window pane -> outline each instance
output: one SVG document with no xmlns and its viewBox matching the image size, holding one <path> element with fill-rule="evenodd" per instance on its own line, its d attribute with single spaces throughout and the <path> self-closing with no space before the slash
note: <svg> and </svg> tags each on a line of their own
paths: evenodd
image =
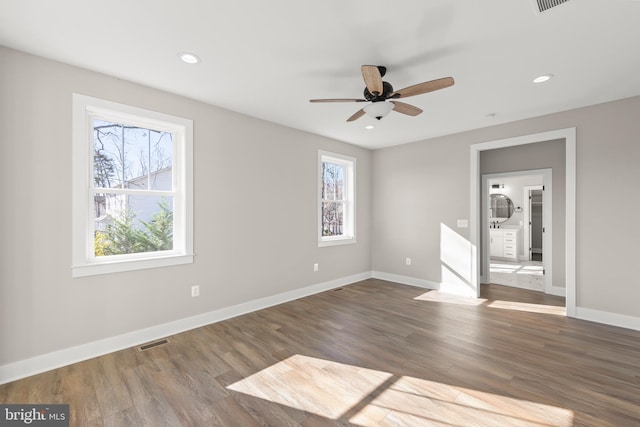
<svg viewBox="0 0 640 427">
<path fill-rule="evenodd" d="M 94 119 L 93 124 L 94 160 L 94 186 L 100 188 L 113 188 L 122 186 L 122 163 L 123 153 L 120 152 L 122 148 L 122 128 L 112 123 L 100 120 Z"/>
<path fill-rule="evenodd" d="M 172 133 L 152 131 L 150 133 L 150 187 L 151 190 L 173 190 L 172 179 L 173 149 L 173 138 Z"/>
<path fill-rule="evenodd" d="M 171 133 L 106 121 L 94 118 L 93 123 L 94 167 L 94 185 L 99 188 L 128 188 L 135 189 L 172 190 L 172 182 L 173 142 Z"/>
<path fill-rule="evenodd" d="M 325 200 L 344 200 L 344 171 L 345 167 L 343 165 L 327 162 L 323 162 L 322 179 L 323 182 L 322 187 L 322 198 Z"/>
<path fill-rule="evenodd" d="M 173 249 L 173 198 L 156 196 L 140 195 L 129 195 L 101 193 L 95 193 L 94 198 L 94 228 L 95 232 L 94 245 L 94 253 L 96 257 L 103 256 L 167 250 Z"/>
<path fill-rule="evenodd" d="M 335 202 L 322 202 L 322 237 L 339 236 L 343 235 L 344 204 Z"/>
</svg>

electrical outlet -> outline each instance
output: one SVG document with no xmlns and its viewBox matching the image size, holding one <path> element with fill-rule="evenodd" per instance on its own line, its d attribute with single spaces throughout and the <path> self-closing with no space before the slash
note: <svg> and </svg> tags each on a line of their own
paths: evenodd
<svg viewBox="0 0 640 427">
<path fill-rule="evenodd" d="M 408 267 L 409 266 L 412 264 L 412 259 L 408 257 L 405 259 L 405 263 Z"/>
<path fill-rule="evenodd" d="M 199 295 L 199 285 L 193 285 L 191 288 L 191 296 L 194 297 L 198 297 Z"/>
<path fill-rule="evenodd" d="M 314 272 L 318 272 L 319 270 L 319 264 L 315 263 L 313 266 L 313 270 Z"/>
<path fill-rule="evenodd" d="M 460 228 L 468 228 L 469 224 L 467 219 L 458 219 L 457 222 L 457 227 Z"/>
</svg>

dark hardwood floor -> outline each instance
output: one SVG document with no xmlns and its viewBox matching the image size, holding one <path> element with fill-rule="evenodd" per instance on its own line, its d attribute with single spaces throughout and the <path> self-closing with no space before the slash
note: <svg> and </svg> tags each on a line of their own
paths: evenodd
<svg viewBox="0 0 640 427">
<path fill-rule="evenodd" d="M 0 403 L 69 403 L 72 426 L 240 426 L 408 425 L 461 426 L 640 426 L 640 332 L 564 317 L 564 299 L 530 291 L 493 285 L 484 286 L 481 300 L 460 299 L 408 286 L 372 279 L 169 337 L 167 344 L 144 350 L 132 348 L 0 386 Z"/>
</svg>

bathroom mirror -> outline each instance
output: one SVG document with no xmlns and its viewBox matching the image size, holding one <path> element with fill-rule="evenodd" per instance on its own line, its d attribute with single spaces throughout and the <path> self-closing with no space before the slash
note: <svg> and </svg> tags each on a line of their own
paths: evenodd
<svg viewBox="0 0 640 427">
<path fill-rule="evenodd" d="M 507 196 L 503 194 L 490 194 L 491 201 L 490 206 L 490 222 L 495 223 L 501 223 L 507 221 L 512 215 L 514 211 L 514 205 L 511 199 Z"/>
</svg>

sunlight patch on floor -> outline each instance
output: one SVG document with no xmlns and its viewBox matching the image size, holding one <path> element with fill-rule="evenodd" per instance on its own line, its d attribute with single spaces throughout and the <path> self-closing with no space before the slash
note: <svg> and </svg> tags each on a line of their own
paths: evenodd
<svg viewBox="0 0 640 427">
<path fill-rule="evenodd" d="M 243 393 L 308 412 L 331 419 L 337 419 L 359 403 L 391 377 L 392 374 L 300 355 L 294 355 L 242 380 L 228 386 L 231 390 Z"/>
<path fill-rule="evenodd" d="M 228 389 L 314 414 L 328 419 L 348 421 L 357 425 L 423 425 L 462 426 L 551 426 L 570 427 L 573 423 L 573 412 L 567 409 L 422 379 L 408 376 L 398 376 L 390 373 L 297 354 L 290 357 L 233 384 L 229 385 Z"/>
<path fill-rule="evenodd" d="M 562 306 L 555 306 L 540 304 L 526 303 L 522 302 L 506 301 L 496 300 L 488 304 L 487 307 L 492 308 L 511 310 L 545 314 L 549 314 L 562 316 L 566 316 L 566 308 Z"/>
<path fill-rule="evenodd" d="M 514 269 L 510 269 L 496 268 L 491 268 L 491 273 L 497 273 L 512 274 L 516 272 L 518 270 Z"/>
<path fill-rule="evenodd" d="M 490 266 L 491 271 L 506 271 L 511 272 L 517 270 L 522 267 L 520 265 L 504 264 L 499 264 L 491 263 Z"/>
<path fill-rule="evenodd" d="M 486 302 L 486 299 L 460 296 L 444 293 L 437 291 L 433 290 L 425 293 L 419 296 L 414 298 L 414 300 L 428 301 L 446 303 L 456 304 L 460 305 L 479 306 Z"/>
<path fill-rule="evenodd" d="M 370 420 L 377 421 L 370 415 L 388 411 L 384 421 L 396 425 L 425 425 L 470 426 L 572 426 L 574 417 L 571 410 L 533 402 L 506 397 L 494 394 L 411 377 L 402 376 L 357 414 L 351 417 L 349 421 L 363 425 L 371 425 Z"/>
<path fill-rule="evenodd" d="M 541 270 L 539 271 L 526 271 L 520 270 L 522 271 L 517 271 L 516 274 L 521 275 L 527 275 L 542 276 L 543 274 Z"/>
<path fill-rule="evenodd" d="M 490 267 L 490 279 L 491 283 L 508 286 L 512 286 L 527 289 L 539 291 L 544 291 L 545 287 L 544 279 L 544 271 L 543 266 L 539 263 L 533 264 L 527 261 L 519 263 L 495 262 L 491 262 Z"/>
<path fill-rule="evenodd" d="M 490 273 L 503 273 L 510 274 L 514 273 L 518 274 L 543 275 L 543 266 L 534 266 L 514 264 L 499 264 L 492 263 L 490 266 Z"/>
</svg>

